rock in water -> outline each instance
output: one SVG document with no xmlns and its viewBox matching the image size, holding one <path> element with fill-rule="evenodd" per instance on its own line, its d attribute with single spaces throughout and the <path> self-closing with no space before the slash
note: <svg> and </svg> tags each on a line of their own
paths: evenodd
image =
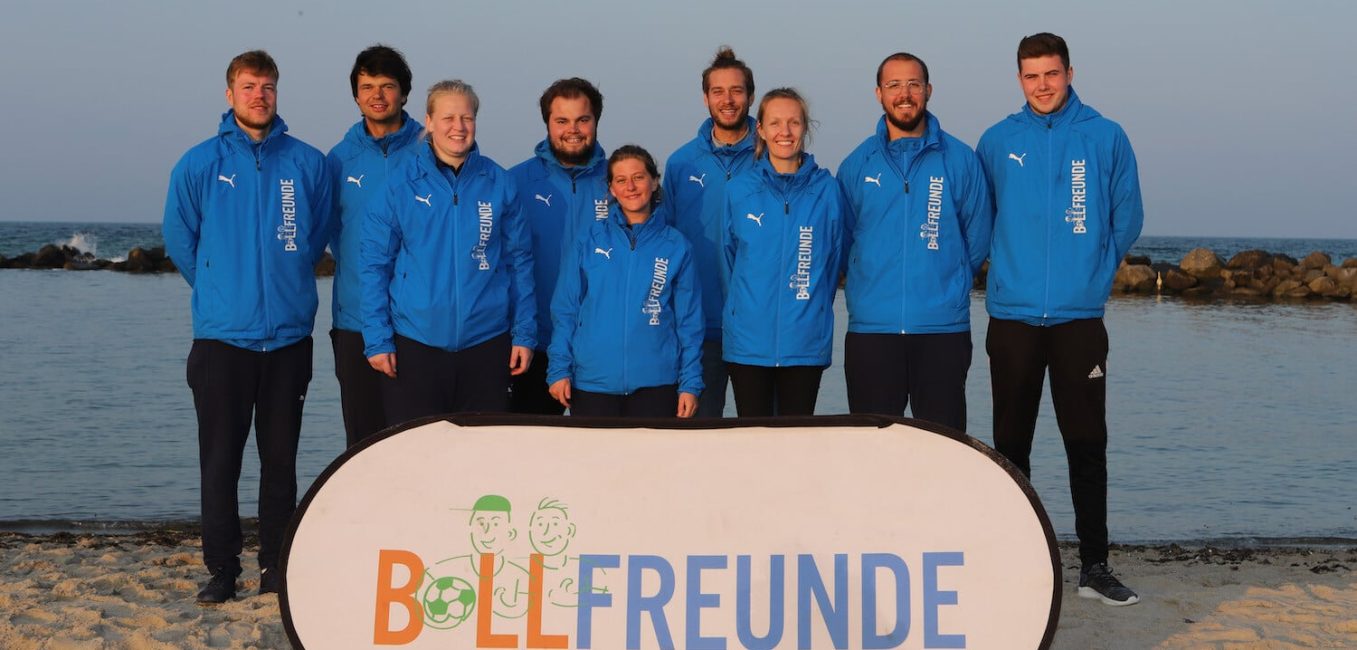
<svg viewBox="0 0 1357 650">
<path fill-rule="evenodd" d="M 1300 263 L 1301 267 L 1307 269 L 1322 269 L 1333 264 L 1329 255 L 1319 251 L 1315 251 L 1306 256 Z"/>
<path fill-rule="evenodd" d="M 62 248 L 52 244 L 47 244 L 40 248 L 35 255 L 31 264 L 33 268 L 39 268 L 58 269 L 63 267 L 67 261 L 67 257 Z"/>
<path fill-rule="evenodd" d="M 1272 255 L 1263 250 L 1255 249 L 1240 252 L 1232 257 L 1226 264 L 1226 268 L 1235 269 L 1253 269 L 1272 264 Z"/>
<path fill-rule="evenodd" d="M 1208 248 L 1196 248 L 1186 254 L 1178 265 L 1185 272 L 1201 280 L 1214 278 L 1218 278 L 1222 269 L 1222 264 L 1218 256 Z"/>
<path fill-rule="evenodd" d="M 1157 276 L 1154 270 L 1148 265 L 1136 264 L 1123 264 L 1117 271 L 1113 281 L 1113 290 L 1122 291 L 1132 291 L 1140 293 L 1149 293 L 1155 290 Z"/>
</svg>

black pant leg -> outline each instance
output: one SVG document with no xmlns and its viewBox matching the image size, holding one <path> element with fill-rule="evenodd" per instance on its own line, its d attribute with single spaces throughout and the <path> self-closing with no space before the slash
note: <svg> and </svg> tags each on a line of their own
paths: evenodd
<svg viewBox="0 0 1357 650">
<path fill-rule="evenodd" d="M 775 414 L 775 380 L 773 374 L 773 368 L 728 362 L 727 367 L 734 395 L 738 417 L 754 417 L 771 416 Z"/>
<path fill-rule="evenodd" d="M 668 385 L 642 388 L 625 397 L 623 404 L 623 416 L 635 418 L 672 418 L 677 417 L 678 396 L 678 387 L 676 383 Z"/>
<path fill-rule="evenodd" d="M 718 339 L 709 339 L 703 342 L 701 364 L 702 362 L 704 388 L 699 397 L 698 404 L 694 417 L 705 418 L 723 418 L 726 402 L 726 395 L 729 376 L 726 364 L 722 358 L 722 341 Z"/>
<path fill-rule="evenodd" d="M 778 415 L 806 416 L 813 415 L 824 368 L 817 366 L 785 366 L 774 369 L 776 413 Z"/>
<path fill-rule="evenodd" d="M 297 490 L 296 459 L 306 393 L 312 375 L 313 341 L 309 336 L 285 348 L 264 353 L 255 410 L 256 444 L 260 460 L 259 515 L 260 544 L 259 563 L 261 568 L 275 568 L 287 526 L 295 510 Z"/>
<path fill-rule="evenodd" d="M 911 413 L 914 418 L 941 424 L 963 432 L 966 431 L 966 382 L 972 356 L 971 334 L 967 331 L 956 333 L 903 335 L 908 344 L 909 400 L 912 404 Z"/>
<path fill-rule="evenodd" d="M 187 380 L 193 394 L 198 426 L 201 484 L 201 511 L 204 562 L 211 571 L 223 568 L 239 573 L 242 539 L 237 492 L 244 447 L 248 438 L 257 385 L 258 353 L 234 347 L 221 341 L 200 339 L 194 341 L 187 363 Z"/>
<path fill-rule="evenodd" d="M 451 412 L 508 412 L 510 379 L 509 362 L 511 350 L 511 335 L 507 332 L 474 346 L 453 353 L 454 365 L 454 389 L 451 407 Z"/>
<path fill-rule="evenodd" d="M 623 403 L 626 396 L 587 391 L 572 387 L 570 403 L 570 416 L 587 417 L 622 417 L 624 413 Z"/>
<path fill-rule="evenodd" d="M 394 338 L 396 350 L 396 378 L 382 377 L 380 381 L 384 408 L 388 426 L 393 426 L 410 420 L 449 412 L 451 387 L 451 355 L 446 351 L 426 345 L 397 334 Z"/>
<path fill-rule="evenodd" d="M 1049 328 L 1050 365 L 1052 400 L 1067 456 L 1081 561 L 1086 565 L 1105 561 L 1108 553 L 1107 508 L 1107 467 L 1106 384 L 1108 339 L 1102 319 L 1084 319 Z"/>
<path fill-rule="evenodd" d="M 1045 376 L 1046 356 L 1041 328 L 1014 321 L 990 318 L 986 346 L 990 361 L 993 410 L 994 448 L 1016 465 L 1026 476 L 1030 477 L 1030 453 Z"/>
<path fill-rule="evenodd" d="M 510 410 L 515 413 L 555 415 L 564 414 L 564 406 L 551 397 L 546 380 L 548 369 L 548 361 L 547 350 L 535 350 L 530 366 L 526 372 L 511 379 L 512 390 L 510 402 Z"/>
<path fill-rule="evenodd" d="M 863 413 L 902 416 L 908 404 L 909 393 L 907 356 L 905 352 L 904 335 L 859 333 L 847 332 L 844 345 L 844 367 L 845 383 L 850 413 Z"/>
<path fill-rule="evenodd" d="M 335 374 L 339 384 L 341 406 L 346 434 L 346 445 L 351 447 L 364 438 L 385 428 L 387 424 L 381 393 L 382 374 L 371 367 L 364 353 L 364 342 L 360 332 L 332 328 L 330 332 L 335 362 Z"/>
</svg>

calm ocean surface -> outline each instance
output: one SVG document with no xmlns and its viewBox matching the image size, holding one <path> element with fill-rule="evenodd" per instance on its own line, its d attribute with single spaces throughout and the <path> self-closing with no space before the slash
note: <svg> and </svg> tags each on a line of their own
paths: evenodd
<svg viewBox="0 0 1357 650">
<path fill-rule="evenodd" d="M 1114 542 L 1357 538 L 1353 482 L 1357 475 L 1357 421 L 1352 414 L 1353 387 L 1357 385 L 1357 303 L 1290 304 L 1198 303 L 1135 297 L 1111 300 L 1106 319 L 1112 346 L 1109 364 L 1109 523 Z M 188 288 L 180 277 L 94 272 L 0 270 L 0 345 L 6 360 L 0 390 L 0 528 L 65 528 L 72 522 L 130 522 L 195 519 L 198 512 L 196 425 L 184 365 L 191 338 Z M 321 279 L 315 364 L 304 420 L 299 465 L 301 491 L 342 451 L 344 439 L 328 338 L 330 279 Z M 121 258 L 132 245 L 159 245 L 158 225 L 0 223 L 0 255 L 11 256 L 50 243 L 66 243 L 106 258 Z M 1063 452 L 1048 396 L 1043 404 L 1032 460 L 1035 484 L 1062 539 L 1073 537 L 1073 524 Z M 1133 252 L 1175 262 L 1189 249 L 1203 244 L 1224 257 L 1251 247 L 1302 257 L 1313 250 L 1327 251 L 1336 261 L 1357 255 L 1357 240 L 1275 240 L 1145 237 Z M 989 367 L 983 347 L 986 318 L 981 294 L 972 303 L 975 354 L 968 386 L 971 434 L 990 443 Z M 826 372 L 817 413 L 847 412 L 838 349 L 834 366 Z M 241 513 L 253 515 L 259 465 L 250 444 L 241 483 Z M 839 299 L 839 343 L 845 321 Z"/>
</svg>

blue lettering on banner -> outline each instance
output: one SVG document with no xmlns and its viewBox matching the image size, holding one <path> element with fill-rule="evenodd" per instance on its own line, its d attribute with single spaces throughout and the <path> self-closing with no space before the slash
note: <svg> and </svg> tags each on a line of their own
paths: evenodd
<svg viewBox="0 0 1357 650">
<path fill-rule="evenodd" d="M 686 597 L 685 647 L 691 650 L 726 650 L 725 637 L 701 637 L 701 610 L 719 608 L 721 600 L 719 593 L 702 593 L 701 588 L 701 572 L 705 569 L 725 569 L 727 565 L 727 556 L 701 555 L 688 557 L 686 577 L 687 586 Z"/>
<path fill-rule="evenodd" d="M 814 555 L 803 554 L 796 556 L 796 626 L 798 648 L 812 648 L 813 628 L 822 621 L 834 648 L 849 648 L 849 616 L 855 611 L 861 611 L 861 647 L 867 649 L 898 648 L 906 642 L 911 631 L 911 573 L 904 559 L 892 553 L 865 553 L 860 556 L 861 603 L 851 603 L 848 554 L 833 555 L 832 595 Z M 654 555 L 628 555 L 625 604 L 626 648 L 642 647 L 642 619 L 648 615 L 653 634 L 646 643 L 663 648 L 675 648 L 666 610 L 676 594 L 675 566 L 665 557 Z M 752 555 L 738 555 L 735 559 L 735 626 L 739 647 L 751 650 L 771 650 L 780 644 L 785 635 L 786 556 L 769 555 L 767 601 L 760 598 L 759 605 L 767 604 L 768 628 L 762 636 L 755 635 L 752 622 L 754 607 Z M 729 555 L 695 555 L 684 558 L 686 585 L 684 597 L 684 647 L 699 650 L 726 650 L 730 640 L 723 636 L 701 636 L 703 610 L 722 610 L 722 593 L 703 591 L 703 577 L 729 568 Z M 922 553 L 923 648 L 965 648 L 965 633 L 941 633 L 939 608 L 960 604 L 959 592 L 940 587 L 939 568 L 965 566 L 963 551 Z M 614 607 L 614 594 L 595 588 L 595 572 L 622 567 L 621 555 L 581 555 L 576 626 L 576 648 L 592 648 L 592 623 L 595 610 Z M 894 621 L 891 629 L 878 630 L 880 596 L 887 574 L 894 590 Z M 654 593 L 646 596 L 642 585 L 650 584 Z"/>
<path fill-rule="evenodd" d="M 902 644 L 908 636 L 910 628 L 909 570 L 903 559 L 893 554 L 875 553 L 862 555 L 862 647 L 866 650 L 895 648 Z M 894 576 L 896 612 L 895 627 L 885 634 L 877 634 L 877 569 L 886 569 Z"/>
<path fill-rule="evenodd" d="M 966 648 L 965 634 L 943 634 L 939 633 L 938 608 L 943 605 L 958 605 L 958 594 L 954 591 L 940 591 L 938 585 L 938 566 L 964 566 L 964 552 L 924 552 L 923 557 L 923 587 L 924 643 L 926 648 Z"/>
<path fill-rule="evenodd" d="M 782 638 L 784 629 L 785 557 L 781 555 L 770 556 L 769 583 L 769 628 L 767 634 L 761 637 L 754 636 L 751 624 L 751 556 L 741 554 L 737 559 L 737 634 L 742 646 L 750 650 L 771 650 L 779 644 Z"/>
<path fill-rule="evenodd" d="M 663 557 L 651 555 L 628 555 L 628 566 L 626 620 L 626 643 L 628 648 L 640 648 L 640 621 L 642 612 L 649 613 L 657 644 L 664 648 L 675 648 L 664 611 L 664 607 L 673 596 L 675 578 L 672 565 Z M 659 576 L 660 582 L 656 595 L 642 597 L 642 573 L 648 570 Z"/>
<path fill-rule="evenodd" d="M 831 604 L 825 585 L 812 555 L 803 554 L 798 556 L 797 596 L 798 606 L 798 649 L 807 650 L 811 649 L 811 597 L 813 596 L 821 613 L 824 622 L 836 649 L 848 648 L 848 607 L 847 570 L 848 556 L 844 554 L 834 554 L 834 598 Z"/>
</svg>

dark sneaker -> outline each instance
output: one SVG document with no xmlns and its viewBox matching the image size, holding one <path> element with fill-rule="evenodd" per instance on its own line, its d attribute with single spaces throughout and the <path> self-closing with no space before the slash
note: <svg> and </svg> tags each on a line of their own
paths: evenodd
<svg viewBox="0 0 1357 650">
<path fill-rule="evenodd" d="M 275 568 L 266 568 L 261 570 L 259 589 L 258 593 L 261 595 L 272 593 L 278 593 L 280 588 L 281 576 L 280 572 Z"/>
<path fill-rule="evenodd" d="M 1102 603 L 1112 606 L 1122 606 L 1131 605 L 1140 601 L 1138 595 L 1119 581 L 1113 574 L 1109 566 L 1104 562 L 1081 568 L 1078 591 L 1079 596 L 1086 598 L 1099 599 Z"/>
<path fill-rule="evenodd" d="M 236 581 L 237 573 L 232 570 L 223 568 L 214 571 L 211 578 L 197 594 L 197 602 L 210 604 L 221 603 L 233 599 L 236 595 Z"/>
</svg>

